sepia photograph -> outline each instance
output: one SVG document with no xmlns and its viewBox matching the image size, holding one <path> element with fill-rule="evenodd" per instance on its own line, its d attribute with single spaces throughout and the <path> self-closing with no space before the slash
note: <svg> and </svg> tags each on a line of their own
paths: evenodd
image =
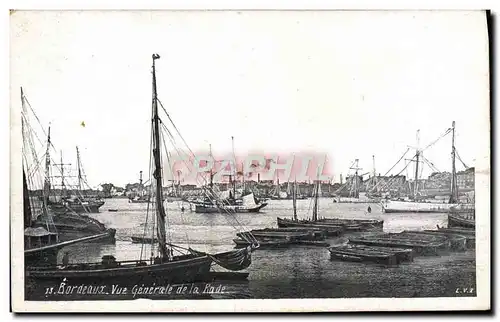
<svg viewBox="0 0 500 322">
<path fill-rule="evenodd" d="M 10 16 L 10 195 L 12 311 L 17 312 L 141 312 L 212 311 L 253 312 L 490 310 L 490 61 L 488 11 L 387 11 L 143 10 L 12 10 Z"/>
</svg>

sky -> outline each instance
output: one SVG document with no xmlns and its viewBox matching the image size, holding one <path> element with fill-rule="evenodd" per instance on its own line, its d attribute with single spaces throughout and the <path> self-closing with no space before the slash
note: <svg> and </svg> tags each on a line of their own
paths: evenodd
<svg viewBox="0 0 500 322">
<path fill-rule="evenodd" d="M 21 107 L 19 90 L 20 86 L 46 129 L 50 123 L 53 145 L 62 152 L 66 161 L 76 165 L 75 145 L 79 147 L 88 182 L 92 187 L 108 181 L 120 186 L 137 181 L 139 171 L 147 172 L 149 163 L 151 100 L 151 55 L 157 52 L 162 58 L 156 61 L 158 96 L 192 150 L 206 152 L 210 143 L 215 156 L 231 152 L 231 136 L 236 154 L 261 153 L 268 155 L 311 153 L 328 155 L 329 174 L 338 182 L 340 174 L 346 175 L 354 159 L 359 159 L 360 172 L 371 172 L 373 154 L 377 173 L 385 174 L 409 147 L 416 145 L 416 131 L 420 129 L 420 147 L 425 146 L 439 137 L 456 121 L 456 147 L 465 164 L 472 166 L 489 155 L 489 123 L 488 42 L 485 16 L 483 12 L 395 11 L 242 11 L 18 11 L 11 15 L 11 113 L 13 121 Z M 451 171 L 451 137 L 446 136 L 423 154 L 441 171 Z M 424 177 L 433 171 L 424 166 Z M 393 174 L 404 168 L 402 163 Z"/>
</svg>

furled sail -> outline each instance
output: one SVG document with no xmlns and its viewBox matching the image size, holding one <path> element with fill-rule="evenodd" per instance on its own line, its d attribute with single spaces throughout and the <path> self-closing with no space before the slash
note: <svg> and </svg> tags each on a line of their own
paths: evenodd
<svg viewBox="0 0 500 322">
<path fill-rule="evenodd" d="M 202 255 L 206 255 L 210 257 L 214 262 L 222 267 L 232 271 L 237 271 L 245 269 L 249 267 L 251 263 L 251 248 L 249 245 L 248 247 L 231 251 L 220 253 L 214 255 L 208 254 L 191 249 L 190 250 L 193 254 Z"/>
</svg>

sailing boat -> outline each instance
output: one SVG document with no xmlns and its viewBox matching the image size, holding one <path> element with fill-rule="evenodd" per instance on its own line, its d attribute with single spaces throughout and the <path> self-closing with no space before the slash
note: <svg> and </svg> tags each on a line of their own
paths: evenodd
<svg viewBox="0 0 500 322">
<path fill-rule="evenodd" d="M 22 120 L 21 118 L 23 142 L 22 155 L 23 160 L 22 164 L 23 178 L 24 245 L 25 267 L 52 264 L 56 263 L 58 251 L 62 248 L 69 245 L 86 241 L 99 240 L 107 237 L 109 233 L 99 233 L 88 236 L 66 240 L 61 235 L 58 231 L 50 210 L 47 205 L 48 197 L 48 177 L 40 178 L 39 162 L 33 138 L 33 129 L 29 123 L 26 105 L 22 88 L 21 87 L 22 107 Z M 36 198 L 32 192 L 43 185 L 41 198 Z M 29 185 L 32 187 L 30 192 Z"/>
<path fill-rule="evenodd" d="M 359 167 L 359 159 L 355 159 L 355 160 L 350 167 L 350 169 L 355 171 L 351 177 L 347 177 L 347 182 L 343 185 L 335 192 L 333 201 L 337 203 L 373 203 L 374 200 L 364 197 L 360 193 L 360 183 L 363 177 L 366 173 L 359 175 L 358 171 L 363 169 Z M 346 191 L 347 187 L 350 190 Z"/>
<path fill-rule="evenodd" d="M 446 133 L 452 132 L 452 162 L 451 185 L 451 192 L 450 197 L 447 203 L 423 202 L 417 200 L 418 196 L 418 173 L 419 159 L 421 155 L 421 151 L 417 149 L 416 157 L 415 178 L 413 188 L 413 195 L 414 201 L 386 200 L 382 202 L 382 211 L 388 213 L 403 213 L 407 212 L 416 213 L 447 213 L 454 208 L 459 207 L 459 195 L 456 172 L 455 159 L 456 155 L 455 140 L 455 123 L 453 120 L 452 127 Z"/>
<path fill-rule="evenodd" d="M 145 195 L 144 190 L 144 188 L 142 176 L 143 172 L 141 170 L 140 173 L 138 189 L 137 195 L 133 196 L 135 197 L 130 196 L 129 198 L 129 202 L 132 203 L 147 203 L 150 201 L 150 197 L 149 195 Z"/>
<path fill-rule="evenodd" d="M 277 220 L 278 227 L 291 228 L 310 228 L 322 230 L 329 236 L 337 236 L 341 234 L 345 231 L 356 231 L 377 229 L 381 229 L 383 226 L 383 220 L 359 219 L 322 218 L 318 218 L 319 202 L 318 198 L 319 194 L 320 181 L 316 179 L 316 182 L 313 193 L 313 201 L 312 218 L 310 219 L 299 220 L 297 216 L 296 197 L 293 198 L 293 218 L 291 219 L 278 217 Z M 296 190 L 294 189 L 293 197 L 296 195 Z"/>
<path fill-rule="evenodd" d="M 170 203 L 173 202 L 179 201 L 183 201 L 183 199 L 181 189 L 181 181 L 179 176 L 177 184 L 176 184 L 175 180 L 173 180 L 172 181 L 171 191 L 167 194 L 166 201 Z"/>
<path fill-rule="evenodd" d="M 154 186 L 155 194 L 153 200 L 156 234 L 158 242 L 157 255 L 153 254 L 153 244 L 151 254 L 150 260 L 142 258 L 142 249 L 140 259 L 125 261 L 117 261 L 115 257 L 110 255 L 103 256 L 101 262 L 69 265 L 62 267 L 51 267 L 28 270 L 27 277 L 41 279 L 55 279 L 59 281 L 63 278 L 78 280 L 106 282 L 117 281 L 133 285 L 150 281 L 157 283 L 181 283 L 206 280 L 213 262 L 229 270 L 240 270 L 248 267 L 251 262 L 251 247 L 212 255 L 166 242 L 166 210 L 163 205 L 162 190 L 162 168 L 160 134 L 160 120 L 158 110 L 158 101 L 156 86 L 156 80 L 155 61 L 161 57 L 157 54 L 153 54 L 152 74 L 153 91 L 152 100 L 152 143 L 153 167 L 152 182 Z M 187 251 L 187 253 L 179 255 L 174 255 L 174 250 L 180 252 Z"/>
<path fill-rule="evenodd" d="M 56 214 L 63 214 L 69 211 L 79 213 L 98 213 L 101 206 L 104 205 L 104 201 L 99 198 L 90 198 L 83 195 L 82 185 L 84 182 L 82 165 L 78 148 L 76 146 L 78 177 L 78 185 L 77 189 L 71 189 L 71 195 L 64 180 L 70 176 L 65 174 L 63 167 L 70 164 L 63 164 L 62 151 L 61 154 L 60 164 L 55 164 L 60 166 L 60 176 L 61 182 L 60 186 L 61 188 L 60 195 L 53 195 L 48 201 L 50 209 Z M 50 128 L 49 126 L 47 152 L 48 154 L 51 143 L 50 132 Z"/>
<path fill-rule="evenodd" d="M 214 174 L 211 168 L 210 173 L 210 179 L 208 187 L 205 187 L 206 194 L 204 200 L 200 202 L 191 202 L 191 208 L 194 204 L 194 211 L 197 213 L 257 213 L 263 208 L 267 206 L 267 202 L 258 201 L 253 192 L 245 192 L 245 189 L 242 189 L 242 196 L 237 198 L 236 195 L 236 171 L 233 173 L 234 177 L 230 175 L 230 183 L 232 187 L 232 191 L 230 190 L 222 192 L 216 191 L 217 187 L 213 183 L 213 178 Z M 233 146 L 233 156 L 234 154 L 234 139 L 232 136 Z M 210 149 L 210 156 L 211 154 L 211 147 Z"/>
<path fill-rule="evenodd" d="M 277 217 L 277 221 L 278 227 L 283 228 L 314 228 L 324 230 L 327 235 L 332 236 L 337 236 L 343 233 L 344 229 L 343 229 L 342 225 L 334 225 L 326 224 L 319 222 L 318 218 L 319 196 L 319 189 L 320 181 L 316 180 L 313 193 L 313 200 L 312 219 L 298 220 L 297 216 L 296 199 L 296 190 L 294 187 L 293 200 L 293 219 L 289 219 Z"/>
<path fill-rule="evenodd" d="M 53 231 L 57 231 L 58 235 L 58 241 L 63 242 L 69 242 L 83 238 L 104 234 L 108 237 L 98 241 L 102 242 L 114 242 L 115 230 L 107 227 L 97 220 L 88 216 L 77 213 L 70 205 L 62 203 L 61 199 L 55 200 L 52 198 L 59 197 L 51 193 L 51 168 L 52 162 L 50 152 L 52 145 L 49 126 L 45 154 L 45 171 L 42 186 L 42 196 L 38 195 L 38 203 L 33 205 L 31 209 L 34 215 L 31 221 L 30 227 L 34 229 L 41 227 L 46 228 L 49 221 L 53 227 Z M 34 143 L 32 138 L 33 124 L 31 124 L 28 113 L 28 106 L 33 116 L 38 120 L 21 87 L 21 102 L 23 114 L 23 125 L 25 128 L 23 135 L 23 139 L 31 144 L 25 148 L 26 152 L 29 149 L 33 150 Z M 60 168 L 61 186 L 65 188 L 65 180 L 64 169 Z M 39 170 L 41 161 L 37 159 L 32 161 L 36 163 L 35 167 Z M 28 183 L 32 178 L 35 173 L 27 172 Z M 31 151 L 31 155 L 36 155 L 36 151 Z M 36 135 L 37 140 L 40 136 Z M 40 234 L 39 230 L 36 235 Z"/>
</svg>

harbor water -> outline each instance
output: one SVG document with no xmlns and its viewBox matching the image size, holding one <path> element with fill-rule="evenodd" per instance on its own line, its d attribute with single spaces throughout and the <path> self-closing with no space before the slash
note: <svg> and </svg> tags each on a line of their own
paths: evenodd
<svg viewBox="0 0 500 322">
<path fill-rule="evenodd" d="M 310 246 L 293 246 L 280 249 L 259 249 L 252 253 L 252 263 L 248 270 L 248 282 L 233 285 L 229 298 L 348 298 L 371 297 L 442 297 L 475 295 L 475 250 L 471 250 L 437 256 L 416 257 L 413 262 L 403 263 L 395 267 L 386 267 L 373 264 L 336 261 L 331 260 L 327 248 Z M 187 203 L 183 213 L 179 202 L 167 203 L 167 239 L 178 245 L 212 253 L 234 249 L 233 241 L 238 231 L 271 227 L 276 227 L 276 217 L 292 217 L 292 202 L 288 200 L 270 200 L 268 205 L 259 213 L 235 214 L 203 214 L 191 212 Z M 113 255 L 119 260 L 135 260 L 141 255 L 148 259 L 151 246 L 131 243 L 131 236 L 142 236 L 145 230 L 151 229 L 146 223 L 147 204 L 129 203 L 127 199 L 107 199 L 99 213 L 90 215 L 109 227 L 116 229 L 116 244 L 85 243 L 66 247 L 59 254 L 59 264 L 65 251 L 69 253 L 71 263 L 84 262 L 99 262 L 104 255 Z M 332 198 L 320 198 L 319 216 L 329 218 L 384 219 L 384 232 L 397 232 L 408 230 L 436 229 L 437 225 L 446 226 L 447 214 L 383 214 L 379 204 L 333 203 Z M 297 200 L 299 218 L 310 218 L 311 200 Z M 332 245 L 346 243 L 350 236 L 364 233 L 354 233 L 326 240 Z M 366 211 L 369 205 L 372 213 Z M 151 212 L 147 221 L 151 222 Z M 108 209 L 117 209 L 110 213 Z"/>
</svg>

